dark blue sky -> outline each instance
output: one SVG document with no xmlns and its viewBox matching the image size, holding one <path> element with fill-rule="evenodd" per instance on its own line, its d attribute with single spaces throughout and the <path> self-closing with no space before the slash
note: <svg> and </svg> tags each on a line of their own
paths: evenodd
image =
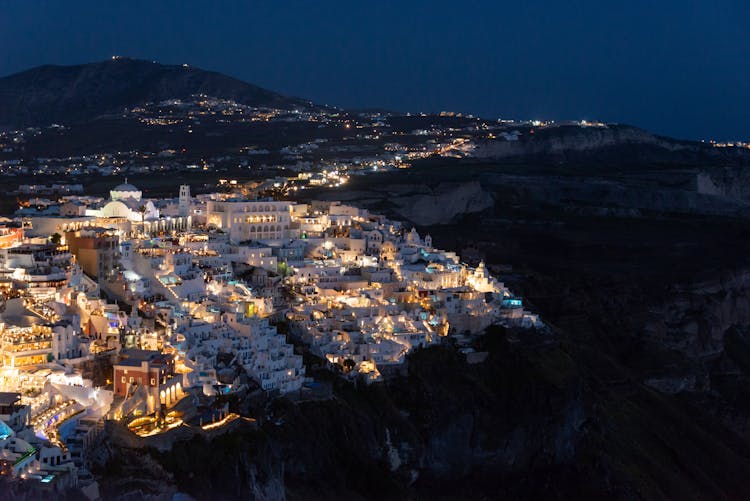
<svg viewBox="0 0 750 501">
<path fill-rule="evenodd" d="M 408 111 L 463 111 L 489 117 L 573 119 L 586 118 L 635 124 L 659 133 L 688 138 L 750 139 L 750 0 L 627 0 L 406 1 L 190 1 L 129 1 L 125 2 L 0 0 L 0 76 L 42 64 L 72 64 L 106 59 L 114 53 L 168 63 L 186 63 L 228 74 L 277 91 L 343 107 L 378 107 Z"/>
</svg>

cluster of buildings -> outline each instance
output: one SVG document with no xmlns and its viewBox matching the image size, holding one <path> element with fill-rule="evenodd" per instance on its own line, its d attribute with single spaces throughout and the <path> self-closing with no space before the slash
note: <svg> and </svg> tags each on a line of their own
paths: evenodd
<svg viewBox="0 0 750 501">
<path fill-rule="evenodd" d="M 310 384 L 300 351 L 303 346 L 348 377 L 377 382 L 389 368 L 402 366 L 408 353 L 450 337 L 468 349 L 468 338 L 494 323 L 538 327 L 539 319 L 481 264 L 468 267 L 455 253 L 436 248 L 430 236 L 366 210 L 336 202 L 305 203 L 244 197 L 239 193 L 193 196 L 185 185 L 174 200 L 145 200 L 137 187 L 125 182 L 112 190 L 109 198 L 86 206 L 86 196 L 67 200 L 85 206 L 81 212 L 64 216 L 22 216 L 0 228 L 0 463 L 3 474 L 33 478 L 45 484 L 93 489 L 86 457 L 95 445 L 104 420 L 116 420 L 146 438 L 180 426 L 220 426 L 227 411 L 210 412 L 211 402 L 224 395 L 302 395 Z"/>
<path fill-rule="evenodd" d="M 316 186 L 335 186 L 348 176 L 408 167 L 413 160 L 434 155 L 462 157 L 472 154 L 474 139 L 486 137 L 488 132 L 503 128 L 507 124 L 448 113 L 437 115 L 400 115 L 377 112 L 353 113 L 299 102 L 283 109 L 247 106 L 232 100 L 199 94 L 184 98 L 148 103 L 124 110 L 120 120 L 142 124 L 157 134 L 166 129 L 207 137 L 223 137 L 229 126 L 246 136 L 247 128 L 262 125 L 281 131 L 290 139 L 290 144 L 280 145 L 257 138 L 245 144 L 233 144 L 229 152 L 223 143 L 217 155 L 199 156 L 182 144 L 162 144 L 159 150 L 97 151 L 81 155 L 51 156 L 35 145 L 29 150 L 28 140 L 37 136 L 53 135 L 57 138 L 77 135 L 80 131 L 55 124 L 48 127 L 0 132 L 0 175 L 15 183 L 28 178 L 39 178 L 69 181 L 91 176 L 118 176 L 202 171 L 225 172 L 230 176 L 249 172 L 266 177 L 290 173 L 312 174 L 304 184 Z M 19 189 L 20 195 L 74 194 L 80 192 L 80 183 L 67 186 L 24 184 Z M 300 126 L 320 131 L 320 137 L 310 141 L 307 134 L 298 135 Z M 330 176 L 331 166 L 342 175 Z"/>
<path fill-rule="evenodd" d="M 316 354 L 353 375 L 364 374 L 368 381 L 378 380 L 381 376 L 380 368 L 402 364 L 410 350 L 438 343 L 447 336 L 453 336 L 459 344 L 468 344 L 469 335 L 480 333 L 491 324 L 501 323 L 532 327 L 541 325 L 538 317 L 524 310 L 522 300 L 516 297 L 501 283 L 489 275 L 483 263 L 474 268 L 462 263 L 456 253 L 435 248 L 429 234 L 422 238 L 414 228 L 408 230 L 399 223 L 352 206 L 322 202 L 309 205 L 295 205 L 292 210 L 299 227 L 292 228 L 302 236 L 282 243 L 270 243 L 271 252 L 280 256 L 296 248 L 299 252 L 286 258 L 286 265 L 292 270 L 287 281 L 292 293 L 285 315 L 292 332 L 301 338 Z"/>
<path fill-rule="evenodd" d="M 15 235 L 15 241 L 0 248 L 0 414 L 0 474 L 37 481 L 39 488 L 54 494 L 75 486 L 95 498 L 99 490 L 88 468 L 89 457 L 97 443 L 112 397 L 112 392 L 96 386 L 92 380 L 83 378 L 83 368 L 94 347 L 93 339 L 86 334 L 82 324 L 82 315 L 95 316 L 99 312 L 78 310 L 74 301 L 78 295 L 95 297 L 99 290 L 96 282 L 84 274 L 69 249 L 44 239 L 26 238 L 21 228 L 5 227 L 7 231 Z"/>
</svg>

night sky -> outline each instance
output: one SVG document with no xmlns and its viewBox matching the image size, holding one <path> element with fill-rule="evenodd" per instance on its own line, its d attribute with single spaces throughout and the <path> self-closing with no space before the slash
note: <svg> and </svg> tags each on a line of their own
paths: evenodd
<svg viewBox="0 0 750 501">
<path fill-rule="evenodd" d="M 659 133 L 691 139 L 750 139 L 750 0 L 692 1 L 688 0 L 444 1 L 299 1 L 124 1 L 66 1 L 0 0 L 0 76 L 43 64 L 74 64 L 106 59 L 115 54 L 169 63 L 184 63 L 219 71 L 276 91 L 342 107 L 434 112 L 444 110 L 462 111 L 490 118 L 547 119 L 596 119 L 637 125 Z"/>
</svg>

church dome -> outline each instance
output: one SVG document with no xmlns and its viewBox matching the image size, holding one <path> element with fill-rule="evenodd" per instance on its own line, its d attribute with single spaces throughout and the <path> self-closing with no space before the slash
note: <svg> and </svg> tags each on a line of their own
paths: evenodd
<svg viewBox="0 0 750 501">
<path fill-rule="evenodd" d="M 127 179 L 126 182 L 117 186 L 110 191 L 110 197 L 112 201 L 118 201 L 131 200 L 140 201 L 142 196 L 142 192 L 138 188 L 131 184 L 127 183 Z"/>
<path fill-rule="evenodd" d="M 123 183 L 115 187 L 112 191 L 123 192 L 141 192 L 138 188 L 131 184 L 127 183 Z"/>
</svg>

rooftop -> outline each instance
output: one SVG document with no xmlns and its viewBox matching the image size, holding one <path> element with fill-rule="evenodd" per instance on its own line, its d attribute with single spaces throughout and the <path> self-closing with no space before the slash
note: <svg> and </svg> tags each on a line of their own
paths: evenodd
<svg viewBox="0 0 750 501">
<path fill-rule="evenodd" d="M 122 183 L 114 188 L 113 191 L 128 192 L 137 192 L 141 191 L 138 188 L 131 184 L 127 183 Z"/>
</svg>

